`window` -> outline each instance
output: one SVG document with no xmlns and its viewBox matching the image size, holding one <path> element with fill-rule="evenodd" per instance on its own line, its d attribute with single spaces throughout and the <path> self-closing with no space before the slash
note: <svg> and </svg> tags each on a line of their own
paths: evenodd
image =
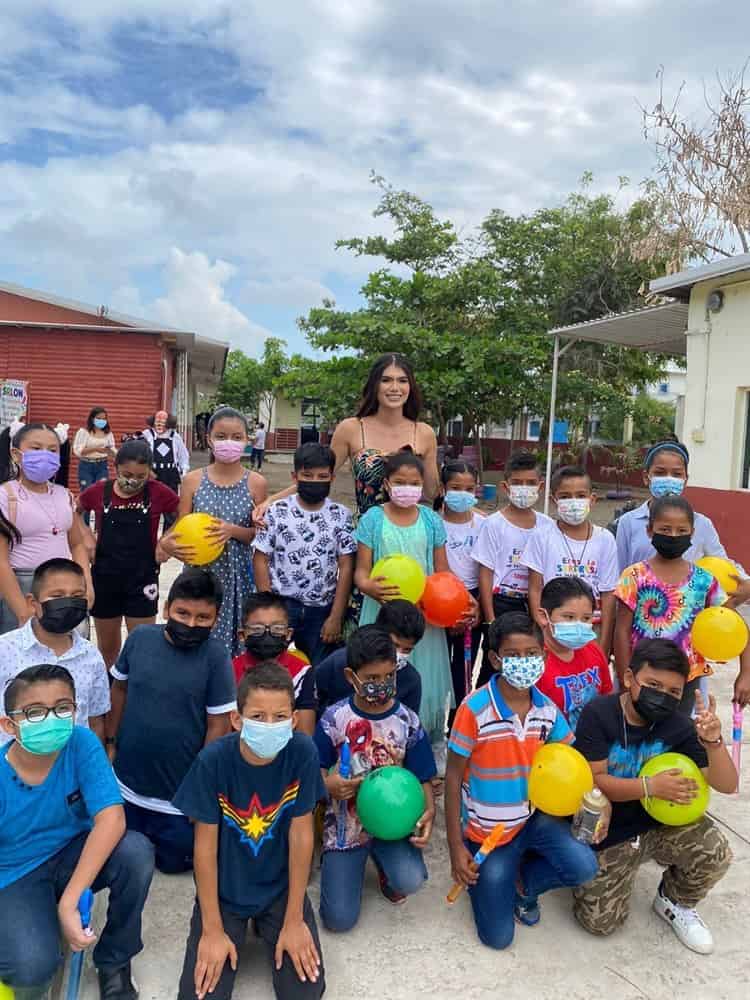
<svg viewBox="0 0 750 1000">
<path fill-rule="evenodd" d="M 462 418 L 457 418 L 459 419 L 449 420 L 447 428 L 447 437 L 454 437 L 463 438 L 463 422 Z"/>
<path fill-rule="evenodd" d="M 528 439 L 533 441 L 539 439 L 541 431 L 541 421 L 538 419 L 533 419 L 529 421 L 528 428 Z"/>
<path fill-rule="evenodd" d="M 667 394 L 669 391 L 669 385 L 666 381 L 659 384 L 659 394 Z"/>
<path fill-rule="evenodd" d="M 320 402 L 318 399 L 308 398 L 303 398 L 301 405 L 301 426 L 317 428 L 320 422 L 320 410 L 319 406 Z"/>
</svg>

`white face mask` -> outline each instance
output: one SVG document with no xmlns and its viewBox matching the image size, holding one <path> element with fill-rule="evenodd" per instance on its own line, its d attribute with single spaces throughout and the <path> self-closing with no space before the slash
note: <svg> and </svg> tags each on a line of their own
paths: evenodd
<svg viewBox="0 0 750 1000">
<path fill-rule="evenodd" d="M 511 504 L 518 509 L 528 509 L 534 506 L 538 500 L 540 491 L 538 486 L 522 485 L 510 485 L 508 488 L 508 493 Z"/>
<path fill-rule="evenodd" d="M 589 515 L 591 507 L 591 502 L 590 498 L 567 498 L 556 501 L 559 518 L 565 523 L 571 526 L 576 526 L 585 522 Z"/>
</svg>

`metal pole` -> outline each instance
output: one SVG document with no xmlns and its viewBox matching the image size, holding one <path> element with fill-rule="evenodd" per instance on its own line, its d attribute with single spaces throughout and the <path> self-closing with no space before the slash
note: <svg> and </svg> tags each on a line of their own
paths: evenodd
<svg viewBox="0 0 750 1000">
<path fill-rule="evenodd" d="M 550 496 L 550 482 L 552 467 L 556 402 L 560 348 L 560 338 L 556 334 L 554 343 L 552 377 L 550 400 L 549 422 L 545 480 L 544 503 L 544 513 L 548 515 Z"/>
</svg>

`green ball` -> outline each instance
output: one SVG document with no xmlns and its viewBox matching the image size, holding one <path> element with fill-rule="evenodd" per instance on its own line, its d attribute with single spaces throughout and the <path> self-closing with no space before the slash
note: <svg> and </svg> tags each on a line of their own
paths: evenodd
<svg viewBox="0 0 750 1000">
<path fill-rule="evenodd" d="M 424 792 L 418 778 L 404 767 L 388 766 L 373 770 L 365 779 L 359 789 L 357 797 L 357 813 L 365 831 L 375 838 L 388 841 L 403 839 L 412 833 L 425 808 Z"/>
<path fill-rule="evenodd" d="M 649 759 L 643 766 L 640 773 L 640 777 L 653 777 L 667 770 L 679 769 L 685 777 L 693 779 L 698 784 L 698 795 L 688 804 L 680 804 L 658 798 L 641 799 L 641 803 L 648 814 L 659 823 L 670 826 L 682 826 L 697 822 L 707 810 L 710 798 L 710 789 L 700 769 L 691 758 L 679 753 L 667 752 Z"/>
</svg>

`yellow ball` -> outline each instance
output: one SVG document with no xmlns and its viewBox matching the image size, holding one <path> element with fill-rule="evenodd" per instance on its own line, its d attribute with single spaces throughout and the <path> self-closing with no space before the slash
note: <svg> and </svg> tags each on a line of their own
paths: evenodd
<svg viewBox="0 0 750 1000">
<path fill-rule="evenodd" d="M 215 540 L 207 533 L 207 529 L 218 523 L 217 519 L 206 513 L 191 513 L 180 519 L 174 530 L 174 536 L 178 544 L 194 549 L 194 554 L 188 562 L 194 566 L 204 566 L 217 560 L 224 550 L 224 543 Z"/>
<path fill-rule="evenodd" d="M 585 794 L 593 788 L 593 776 L 588 762 L 579 751 L 566 744 L 558 743 L 549 743 L 542 746 L 534 756 L 528 781 L 528 794 L 530 802 L 537 808 L 546 814 L 562 817 L 573 815 L 578 809 Z"/>
<path fill-rule="evenodd" d="M 395 554 L 381 558 L 377 561 L 370 574 L 371 580 L 382 576 L 388 584 L 399 588 L 401 598 L 415 604 L 420 600 L 425 589 L 426 581 L 425 574 L 417 561 L 413 558 L 404 554 Z"/>
<path fill-rule="evenodd" d="M 740 655 L 748 643 L 748 629 L 742 617 L 734 610 L 724 607 L 711 607 L 703 610 L 696 617 L 691 630 L 692 643 L 695 650 L 708 660 L 723 662 L 730 660 Z"/>
<path fill-rule="evenodd" d="M 736 580 L 732 579 L 732 575 L 738 575 L 737 569 L 730 561 L 720 557 L 706 556 L 696 561 L 696 565 L 704 569 L 712 575 L 713 575 L 726 594 L 731 595 L 737 590 L 738 584 Z"/>
</svg>

